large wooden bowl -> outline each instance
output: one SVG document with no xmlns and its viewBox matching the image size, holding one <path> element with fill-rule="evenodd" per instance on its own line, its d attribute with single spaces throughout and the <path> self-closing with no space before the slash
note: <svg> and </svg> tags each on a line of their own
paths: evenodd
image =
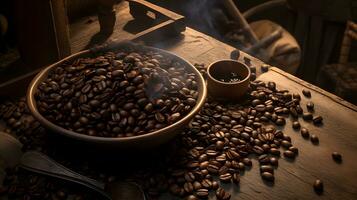
<svg viewBox="0 0 357 200">
<path fill-rule="evenodd" d="M 45 68 L 37 74 L 28 87 L 27 96 L 27 103 L 32 114 L 43 126 L 51 131 L 86 144 L 92 144 L 96 146 L 100 146 L 124 148 L 139 148 L 139 149 L 157 146 L 166 142 L 175 137 L 179 133 L 180 133 L 204 104 L 206 98 L 207 92 L 204 79 L 196 68 L 184 59 L 167 51 L 155 48 L 130 44 L 131 43 L 117 43 L 98 48 L 94 50 L 85 50 L 70 56 Z M 138 51 L 143 50 L 151 50 L 159 52 L 164 56 L 169 57 L 180 63 L 186 67 L 188 71 L 195 74 L 197 78 L 198 88 L 198 99 L 196 104 L 192 110 L 188 114 L 178 121 L 159 130 L 137 136 L 118 138 L 111 138 L 91 136 L 78 133 L 66 129 L 51 122 L 39 113 L 36 103 L 35 96 L 39 84 L 44 80 L 45 80 L 49 72 L 54 68 L 68 61 L 72 61 L 81 57 L 89 57 L 94 56 L 94 53 L 103 52 L 110 50 L 114 51 L 127 48 L 129 44 L 131 48 L 137 48 Z"/>
</svg>

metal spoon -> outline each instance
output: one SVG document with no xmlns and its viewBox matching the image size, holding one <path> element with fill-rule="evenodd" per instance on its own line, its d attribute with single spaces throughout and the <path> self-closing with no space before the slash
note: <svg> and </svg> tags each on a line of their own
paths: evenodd
<svg viewBox="0 0 357 200">
<path fill-rule="evenodd" d="M 0 132 L 0 160 L 4 160 L 4 163 L 9 163 L 4 167 L 13 167 L 17 165 L 26 170 L 37 173 L 61 179 L 82 185 L 95 191 L 102 195 L 105 198 L 109 200 L 146 200 L 145 194 L 139 185 L 133 182 L 115 181 L 108 184 L 105 189 L 105 184 L 89 178 L 75 172 L 63 166 L 42 153 L 34 151 L 30 151 L 23 154 L 21 152 L 21 143 L 15 138 L 8 134 Z M 1 171 L 1 165 L 0 167 L 0 173 Z"/>
<path fill-rule="evenodd" d="M 23 154 L 20 163 L 20 167 L 30 171 L 62 179 L 68 181 L 80 184 L 98 192 L 100 194 L 107 199 L 112 200 L 124 200 L 128 199 L 135 200 L 147 200 L 144 193 L 140 186 L 132 182 L 115 181 L 108 184 L 106 188 L 104 184 L 95 180 L 89 178 L 75 172 L 63 166 L 50 158 L 44 154 L 34 151 L 30 151 Z"/>
</svg>

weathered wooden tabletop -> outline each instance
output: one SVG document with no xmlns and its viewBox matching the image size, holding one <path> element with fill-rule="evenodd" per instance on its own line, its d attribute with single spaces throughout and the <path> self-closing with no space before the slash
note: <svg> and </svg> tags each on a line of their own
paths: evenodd
<svg viewBox="0 0 357 200">
<path fill-rule="evenodd" d="M 314 145 L 308 140 L 303 139 L 300 134 L 292 129 L 290 119 L 282 130 L 291 137 L 293 145 L 299 148 L 299 156 L 292 162 L 286 161 L 281 157 L 278 168 L 275 172 L 275 185 L 266 185 L 260 177 L 258 164 L 253 158 L 253 167 L 242 176 L 240 186 L 232 185 L 228 188 L 233 194 L 231 199 L 334 199 L 357 199 L 357 110 L 356 106 L 352 105 L 333 95 L 284 72 L 276 68 L 270 68 L 269 72 L 260 75 L 257 79 L 268 81 L 276 81 L 277 87 L 287 89 L 293 92 L 300 92 L 304 88 L 311 90 L 312 94 L 311 100 L 315 103 L 315 113 L 324 116 L 324 124 L 321 128 L 300 120 L 301 124 L 319 137 L 320 141 L 319 145 Z M 188 27 L 187 29 L 179 38 L 166 39 L 161 42 L 153 45 L 171 51 L 193 63 L 204 63 L 206 66 L 213 62 L 220 59 L 229 59 L 231 52 L 234 48 Z M 317 177 L 324 182 L 325 188 L 324 193 L 319 197 L 313 190 L 312 184 Z M 263 63 L 256 59 L 242 52 L 241 51 L 239 59 L 244 62 L 244 58 L 250 58 L 252 66 L 256 66 L 257 74 L 261 74 L 260 67 Z M 335 163 L 331 158 L 331 154 L 334 150 L 341 153 L 344 161 L 340 164 Z M 309 99 L 302 97 L 302 105 L 304 106 Z M 173 199 L 164 195 L 163 199 Z"/>
<path fill-rule="evenodd" d="M 299 148 L 299 155 L 293 162 L 282 159 L 275 174 L 275 185 L 266 185 L 262 180 L 259 173 L 259 165 L 257 161 L 253 161 L 253 168 L 242 176 L 239 188 L 233 184 L 229 189 L 233 194 L 231 199 L 349 199 L 357 199 L 357 107 L 319 88 L 301 80 L 277 68 L 273 67 L 266 73 L 260 75 L 258 79 L 266 81 L 275 81 L 278 88 L 287 89 L 292 92 L 300 93 L 302 97 L 301 105 L 305 108 L 306 102 L 312 100 L 315 104 L 315 113 L 324 117 L 324 124 L 320 127 L 316 127 L 311 123 L 300 120 L 301 125 L 309 129 L 311 133 L 315 134 L 319 137 L 320 141 L 319 145 L 314 145 L 308 140 L 303 139 L 298 131 L 292 130 L 291 120 L 287 120 L 287 124 L 283 127 L 283 132 L 289 135 L 292 139 L 293 145 Z M 171 41 L 165 41 L 156 45 L 156 46 L 167 49 L 183 57 L 192 63 L 204 63 L 207 67 L 211 62 L 221 59 L 229 59 L 231 51 L 235 48 L 218 41 L 208 36 L 194 30 L 188 28 L 183 35 L 182 39 L 173 44 Z M 314 192 L 312 185 L 317 178 L 322 180 L 324 184 L 324 193 L 319 196 Z M 242 52 L 241 52 L 239 60 L 244 61 L 244 57 L 251 59 L 252 66 L 256 66 L 259 75 L 262 62 Z M 332 160 L 331 154 L 335 150 L 343 155 L 343 162 L 338 164 Z M 301 93 L 302 89 L 309 89 L 313 96 L 309 99 L 304 97 Z"/>
</svg>

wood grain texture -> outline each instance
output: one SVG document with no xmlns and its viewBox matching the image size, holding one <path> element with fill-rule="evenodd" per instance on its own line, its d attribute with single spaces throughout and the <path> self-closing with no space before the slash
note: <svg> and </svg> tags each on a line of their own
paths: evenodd
<svg viewBox="0 0 357 200">
<path fill-rule="evenodd" d="M 273 67 L 266 73 L 260 75 L 258 79 L 266 81 L 276 81 L 277 87 L 299 93 L 302 97 L 302 106 L 306 111 L 306 102 L 310 100 L 315 103 L 315 114 L 320 115 L 324 117 L 324 125 L 320 127 L 316 127 L 311 123 L 306 122 L 301 119 L 299 121 L 303 127 L 308 128 L 312 134 L 316 134 L 320 140 L 320 145 L 314 145 L 308 140 L 303 139 L 299 132 L 292 130 L 292 120 L 287 120 L 287 124 L 283 128 L 284 133 L 290 135 L 294 146 L 298 147 L 300 151 L 299 155 L 294 162 L 287 161 L 283 158 L 280 159 L 279 166 L 275 173 L 276 180 L 274 185 L 268 185 L 263 182 L 259 174 L 259 166 L 257 162 L 253 160 L 253 168 L 242 176 L 241 183 L 239 187 L 232 185 L 225 188 L 233 193 L 232 199 L 303 199 L 357 199 L 357 163 L 355 154 L 357 151 L 357 107 L 336 96 L 283 71 L 277 68 Z M 155 45 L 162 48 L 167 49 L 179 55 L 193 63 L 204 63 L 207 67 L 211 62 L 221 59 L 226 59 L 230 57 L 230 53 L 234 48 L 211 38 L 197 31 L 187 28 L 182 39 L 172 45 L 170 40 Z M 316 178 L 321 179 L 324 183 L 325 191 L 320 197 L 315 193 L 312 186 Z M 244 56 L 250 58 L 252 65 L 257 67 L 258 74 L 261 74 L 260 67 L 263 63 L 257 59 L 241 52 L 239 60 L 243 61 Z M 340 152 L 343 157 L 343 164 L 337 164 L 332 159 L 330 154 L 334 151 Z M 304 98 L 301 92 L 303 89 L 309 89 L 313 95 L 311 99 Z M 162 199 L 171 199 L 172 197 L 166 196 Z"/>
<path fill-rule="evenodd" d="M 300 120 L 302 126 L 306 127 L 320 138 L 320 145 L 314 145 L 309 141 L 302 138 L 298 132 L 294 131 L 291 127 L 291 120 L 287 120 L 287 123 L 283 129 L 285 133 L 291 136 L 293 145 L 299 148 L 300 152 L 294 162 L 285 161 L 284 158 L 280 158 L 279 166 L 275 173 L 275 185 L 268 185 L 263 182 L 259 174 L 258 164 L 253 158 L 253 167 L 242 176 L 241 182 L 239 187 L 232 184 L 231 186 L 226 185 L 226 189 L 233 193 L 231 200 L 246 199 L 276 199 L 280 200 L 293 199 L 356 199 L 357 195 L 357 163 L 356 159 L 357 145 L 357 110 L 355 106 L 315 86 L 305 82 L 276 68 L 272 68 L 266 73 L 261 75 L 259 79 L 266 81 L 276 81 L 277 87 L 287 89 L 293 92 L 300 92 L 304 88 L 310 89 L 312 93 L 312 100 L 315 104 L 315 113 L 324 116 L 324 124 L 321 128 Z M 153 46 L 169 50 L 186 59 L 192 63 L 202 63 L 207 65 L 217 60 L 230 58 L 230 54 L 234 48 L 188 27 L 180 37 L 163 40 Z M 314 193 L 312 185 L 316 178 L 320 179 L 324 182 L 325 188 L 323 195 L 319 196 Z M 258 71 L 263 63 L 257 59 L 248 55 L 241 51 L 239 60 L 243 61 L 245 57 L 249 58 L 253 66 L 257 66 Z M 332 160 L 331 155 L 332 151 L 337 151 L 341 153 L 343 157 L 343 164 L 337 164 Z M 302 104 L 305 109 L 306 102 L 310 99 L 302 98 Z M 165 195 L 161 199 L 175 199 L 171 196 Z"/>
</svg>

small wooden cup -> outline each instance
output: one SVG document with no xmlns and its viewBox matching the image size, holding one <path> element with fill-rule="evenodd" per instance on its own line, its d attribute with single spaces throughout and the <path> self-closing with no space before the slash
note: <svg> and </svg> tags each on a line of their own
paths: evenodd
<svg viewBox="0 0 357 200">
<path fill-rule="evenodd" d="M 207 69 L 207 86 L 209 95 L 214 98 L 218 100 L 226 100 L 235 101 L 240 99 L 245 94 L 247 90 L 249 85 L 251 72 L 248 66 L 243 63 L 239 62 L 235 60 L 219 60 L 209 65 Z M 228 73 L 235 73 L 239 75 L 242 79 L 240 81 L 232 82 L 225 82 L 218 80 L 214 77 L 220 77 Z"/>
</svg>

